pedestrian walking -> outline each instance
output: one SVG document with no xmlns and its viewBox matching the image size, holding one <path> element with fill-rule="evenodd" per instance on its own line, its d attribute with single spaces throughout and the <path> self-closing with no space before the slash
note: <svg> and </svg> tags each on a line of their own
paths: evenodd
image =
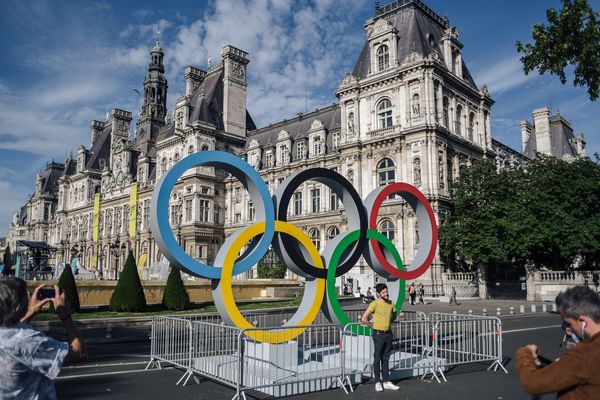
<svg viewBox="0 0 600 400">
<path fill-rule="evenodd" d="M 389 361 L 392 350 L 393 335 L 391 329 L 391 323 L 396 317 L 396 306 L 389 298 L 389 292 L 387 286 L 381 282 L 374 286 L 379 298 L 371 302 L 361 319 L 361 322 L 373 329 L 372 339 L 374 344 L 374 363 L 373 365 L 374 377 L 376 381 L 375 389 L 378 393 L 385 389 L 390 390 L 399 390 L 399 386 L 396 385 L 389 380 Z M 371 315 L 373 316 L 373 322 L 370 321 Z"/>
<path fill-rule="evenodd" d="M 416 295 L 416 291 L 415 284 L 413 281 L 409 287 L 409 295 L 410 303 L 411 305 L 415 305 Z"/>
<path fill-rule="evenodd" d="M 418 294 L 419 303 L 421 304 L 425 304 L 424 297 L 425 291 L 423 283 L 420 283 L 417 290 Z"/>
<path fill-rule="evenodd" d="M 459 305 L 457 301 L 456 292 L 456 290 L 454 286 L 452 286 L 451 289 L 450 295 L 450 299 L 449 303 L 452 304 L 454 301 L 454 304 Z"/>
</svg>

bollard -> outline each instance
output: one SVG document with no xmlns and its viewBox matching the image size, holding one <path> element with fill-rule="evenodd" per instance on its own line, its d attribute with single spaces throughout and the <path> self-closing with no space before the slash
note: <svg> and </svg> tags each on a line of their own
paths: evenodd
<svg viewBox="0 0 600 400">
<path fill-rule="evenodd" d="M 287 319 L 282 319 L 282 325 L 286 324 L 287 323 Z"/>
<path fill-rule="evenodd" d="M 552 306 L 552 310 L 553 312 L 557 312 L 557 307 L 555 303 L 553 303 Z"/>
<path fill-rule="evenodd" d="M 255 322 L 254 320 L 252 324 L 254 327 L 258 327 L 259 323 L 256 319 Z"/>
<path fill-rule="evenodd" d="M 511 306 L 510 309 L 509 313 L 511 314 L 509 315 L 513 315 L 514 313 L 514 307 Z"/>
<path fill-rule="evenodd" d="M 482 311 L 482 315 L 485 316 L 487 316 L 487 309 L 483 309 Z"/>
<path fill-rule="evenodd" d="M 457 315 L 457 311 L 455 309 L 453 312 L 453 315 Z"/>
<path fill-rule="evenodd" d="M 106 334 L 105 338 L 107 339 L 111 339 L 113 338 L 112 333 L 112 326 L 108 325 L 106 329 Z"/>
<path fill-rule="evenodd" d="M 468 311 L 468 315 L 472 315 L 473 313 L 473 312 L 470 308 Z"/>
<path fill-rule="evenodd" d="M 496 310 L 496 314 L 497 316 L 501 316 L 502 314 L 501 312 L 501 308 L 498 307 Z"/>
<path fill-rule="evenodd" d="M 536 305 L 531 305 L 531 312 L 535 313 L 536 311 Z"/>
<path fill-rule="evenodd" d="M 542 312 L 545 312 L 543 313 L 547 312 L 547 306 L 548 305 L 544 304 L 542 306 Z"/>
<path fill-rule="evenodd" d="M 525 313 L 525 307 L 524 305 L 520 305 L 520 313 Z"/>
</svg>

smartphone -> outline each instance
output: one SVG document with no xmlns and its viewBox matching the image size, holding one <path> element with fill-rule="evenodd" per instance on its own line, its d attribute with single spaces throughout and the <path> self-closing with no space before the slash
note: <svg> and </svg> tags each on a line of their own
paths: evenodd
<svg viewBox="0 0 600 400">
<path fill-rule="evenodd" d="M 541 363 L 542 364 L 541 366 L 543 367 L 548 365 L 552 363 L 554 361 L 550 359 L 549 359 L 538 354 L 537 358 Z"/>
<path fill-rule="evenodd" d="M 49 298 L 54 298 L 55 296 L 55 289 L 50 287 L 42 287 L 38 293 L 38 299 L 41 300 Z"/>
</svg>

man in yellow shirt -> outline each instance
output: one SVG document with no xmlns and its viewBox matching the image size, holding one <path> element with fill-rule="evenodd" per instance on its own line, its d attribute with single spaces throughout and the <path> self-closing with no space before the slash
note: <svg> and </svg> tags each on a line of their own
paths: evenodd
<svg viewBox="0 0 600 400">
<path fill-rule="evenodd" d="M 391 329 L 391 323 L 396 317 L 396 308 L 394 303 L 389 300 L 389 292 L 387 286 L 382 283 L 378 283 L 375 288 L 379 298 L 371 302 L 361 319 L 362 323 L 372 328 L 373 330 L 372 338 L 374 343 L 374 363 L 373 367 L 374 373 L 374 377 L 376 381 L 375 390 L 381 393 L 384 389 L 393 390 L 399 390 L 398 386 L 389 381 L 389 361 L 392 350 L 392 343 L 393 337 Z M 373 316 L 373 322 L 369 321 L 372 314 Z"/>
</svg>

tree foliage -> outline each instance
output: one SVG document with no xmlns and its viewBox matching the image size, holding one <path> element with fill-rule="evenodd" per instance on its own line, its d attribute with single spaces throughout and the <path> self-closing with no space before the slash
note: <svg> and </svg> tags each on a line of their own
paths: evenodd
<svg viewBox="0 0 600 400">
<path fill-rule="evenodd" d="M 286 268 L 272 251 L 269 251 L 265 257 L 258 262 L 257 267 L 258 278 L 263 279 L 281 279 L 285 278 L 286 273 L 287 269 Z"/>
<path fill-rule="evenodd" d="M 73 312 L 80 312 L 80 302 L 76 285 L 72 270 L 68 264 L 67 264 L 63 270 L 59 278 L 58 285 L 65 294 L 69 307 Z"/>
<path fill-rule="evenodd" d="M 562 0 L 563 7 L 560 11 L 550 7 L 546 12 L 548 24 L 537 24 L 532 27 L 532 35 L 535 44 L 524 44 L 517 40 L 516 44 L 518 53 L 523 53 L 521 60 L 526 75 L 537 68 L 540 74 L 547 72 L 558 76 L 563 84 L 567 81 L 565 70 L 568 66 L 574 66 L 574 86 L 587 86 L 589 98 L 593 101 L 597 99 L 600 93 L 600 25 L 598 21 L 598 13 L 593 10 L 586 0 Z"/>
<path fill-rule="evenodd" d="M 600 166 L 586 159 L 569 162 L 553 158 L 540 156 L 525 168 L 497 170 L 492 161 L 483 160 L 464 170 L 452 189 L 455 208 L 440 229 L 440 243 L 441 255 L 449 260 L 458 260 L 458 267 L 475 267 L 479 265 L 500 265 L 508 263 L 520 268 L 529 265 L 558 270 L 567 269 L 574 265 L 584 268 L 598 268 L 600 264 Z"/>
<path fill-rule="evenodd" d="M 110 309 L 114 311 L 143 311 L 146 307 L 146 300 L 136 266 L 135 259 L 132 253 L 130 251 L 124 266 L 110 300 Z"/>
<path fill-rule="evenodd" d="M 186 309 L 190 303 L 189 295 L 188 294 L 183 283 L 179 269 L 172 267 L 168 276 L 162 301 L 163 305 L 169 309 L 178 311 Z"/>
</svg>

